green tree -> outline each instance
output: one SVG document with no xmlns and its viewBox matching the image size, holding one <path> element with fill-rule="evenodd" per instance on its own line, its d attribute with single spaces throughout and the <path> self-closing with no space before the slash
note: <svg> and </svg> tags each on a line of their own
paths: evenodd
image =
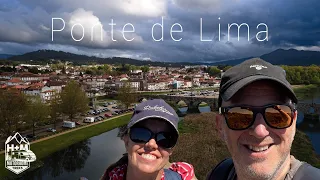
<svg viewBox="0 0 320 180">
<path fill-rule="evenodd" d="M 218 67 L 212 66 L 208 68 L 207 71 L 209 74 L 209 75 L 213 76 L 217 76 L 220 75 L 221 72 L 220 69 L 216 68 Z"/>
<path fill-rule="evenodd" d="M 28 103 L 27 108 L 26 121 L 30 123 L 32 126 L 32 130 L 34 136 L 35 134 L 35 130 L 36 124 L 40 122 L 44 122 L 49 115 L 49 107 L 41 100 L 40 96 L 29 96 L 28 99 Z"/>
<path fill-rule="evenodd" d="M 124 82 L 123 86 L 119 88 L 117 98 L 126 108 L 127 109 L 133 103 L 137 102 L 137 95 L 134 88 L 132 88 L 130 82 L 126 82 L 128 81 Z"/>
<path fill-rule="evenodd" d="M 71 80 L 65 87 L 61 93 L 61 103 L 62 113 L 68 116 L 71 122 L 78 114 L 80 114 L 85 112 L 89 109 L 88 106 L 89 100 L 85 93 L 81 88 L 79 84 L 75 81 Z"/>
<path fill-rule="evenodd" d="M 60 94 L 54 94 L 51 99 L 49 105 L 50 111 L 49 115 L 50 113 L 50 120 L 53 124 L 53 128 L 56 129 L 56 125 L 59 120 L 59 119 L 61 116 L 62 115 L 61 102 Z"/>
<path fill-rule="evenodd" d="M 148 72 L 150 70 L 149 66 L 142 66 L 140 69 L 144 72 Z"/>
<path fill-rule="evenodd" d="M 16 90 L 4 90 L 0 89 L 0 124 L 1 124 L 0 128 L 0 132 L 6 134 L 7 136 L 11 135 L 12 131 L 15 130 L 17 131 L 19 127 L 19 122 L 23 120 L 27 109 L 27 101 L 25 95 L 20 92 Z"/>
</svg>

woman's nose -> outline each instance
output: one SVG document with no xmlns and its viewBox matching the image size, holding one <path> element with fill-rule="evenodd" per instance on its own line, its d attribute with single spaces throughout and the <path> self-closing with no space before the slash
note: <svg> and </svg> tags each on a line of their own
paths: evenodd
<svg viewBox="0 0 320 180">
<path fill-rule="evenodd" d="M 148 146 L 148 148 L 153 150 L 158 148 L 158 146 L 154 138 L 150 139 L 145 145 L 147 148 Z"/>
</svg>

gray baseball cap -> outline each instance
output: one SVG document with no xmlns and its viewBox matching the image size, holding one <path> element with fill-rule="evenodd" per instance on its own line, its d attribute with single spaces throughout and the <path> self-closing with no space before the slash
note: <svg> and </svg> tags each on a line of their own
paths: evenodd
<svg viewBox="0 0 320 180">
<path fill-rule="evenodd" d="M 221 106 L 222 100 L 227 101 L 233 97 L 239 90 L 251 83 L 260 80 L 270 80 L 276 82 L 281 86 L 287 91 L 288 95 L 294 103 L 299 102 L 290 84 L 286 78 L 286 72 L 282 67 L 274 65 L 259 58 L 252 58 L 241 63 L 227 70 L 224 74 L 221 79 L 219 97 L 219 107 Z"/>
<path fill-rule="evenodd" d="M 149 100 L 142 102 L 136 106 L 133 114 L 127 126 L 127 130 L 133 126 L 139 122 L 140 122 L 147 119 L 153 118 L 157 118 L 162 119 L 166 121 L 171 124 L 178 134 L 179 134 L 178 127 L 179 118 L 175 110 L 162 99 L 151 99 L 153 100 Z"/>
</svg>

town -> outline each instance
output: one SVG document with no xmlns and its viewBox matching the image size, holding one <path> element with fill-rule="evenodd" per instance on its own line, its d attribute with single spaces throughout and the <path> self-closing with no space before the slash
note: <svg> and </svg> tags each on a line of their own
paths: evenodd
<svg viewBox="0 0 320 180">
<path fill-rule="evenodd" d="M 221 74 L 229 67 L 203 66 L 165 67 L 147 66 L 138 66 L 126 64 L 105 64 L 83 65 L 75 65 L 71 62 L 66 61 L 52 60 L 54 63 L 42 65 L 34 63 L 28 64 L 2 64 L 0 67 L 2 71 L 0 74 L 0 89 L 3 107 L 7 107 L 9 113 L 5 113 L 1 121 L 0 136 L 4 138 L 15 132 L 25 132 L 24 135 L 31 141 L 38 139 L 52 133 L 57 133 L 67 128 L 71 128 L 95 122 L 134 110 L 134 105 L 137 101 L 137 95 L 159 94 L 168 95 L 176 94 L 180 96 L 216 96 L 220 81 Z M 72 104 L 72 100 L 68 98 L 84 93 L 82 103 Z M 21 95 L 28 97 L 32 99 L 38 99 L 38 106 L 35 105 L 35 100 L 28 100 L 24 101 Z M 16 101 L 12 100 L 16 97 Z M 7 97 L 5 93 L 9 94 Z M 26 104 L 27 108 L 23 105 Z"/>
</svg>

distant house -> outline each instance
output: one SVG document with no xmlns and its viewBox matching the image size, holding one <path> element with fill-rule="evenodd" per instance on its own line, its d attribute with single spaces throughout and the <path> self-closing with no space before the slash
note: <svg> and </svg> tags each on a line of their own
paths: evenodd
<svg viewBox="0 0 320 180">
<path fill-rule="evenodd" d="M 8 79 L 7 84 L 9 86 L 22 85 L 24 83 L 21 79 L 17 78 L 13 78 L 9 80 Z"/>
<path fill-rule="evenodd" d="M 13 72 L 3 72 L 1 73 L 0 74 L 0 79 L 6 79 L 10 80 L 15 73 Z"/>
<path fill-rule="evenodd" d="M 39 77 L 39 75 L 28 72 L 22 72 L 24 73 L 15 74 L 14 77 L 16 78 L 18 78 L 22 81 L 26 81 L 24 82 L 29 81 L 38 81 L 42 79 Z"/>
</svg>

